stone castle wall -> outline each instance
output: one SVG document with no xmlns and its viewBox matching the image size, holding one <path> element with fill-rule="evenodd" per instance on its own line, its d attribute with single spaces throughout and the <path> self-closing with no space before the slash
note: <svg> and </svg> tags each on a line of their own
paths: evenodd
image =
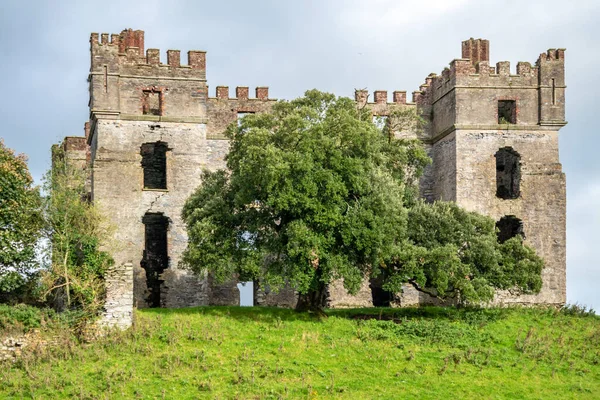
<svg viewBox="0 0 600 400">
<path fill-rule="evenodd" d="M 144 31 L 125 30 L 119 35 L 91 34 L 90 123 L 86 125 L 85 138 L 66 137 L 63 146 L 73 161 L 91 166 L 90 195 L 116 228 L 111 250 L 116 262 L 107 279 L 108 298 L 106 314 L 108 322 L 126 327 L 130 323 L 133 307 L 149 307 L 150 292 L 149 279 L 143 266 L 147 242 L 143 218 L 147 213 L 160 214 L 168 219 L 167 242 L 168 265 L 160 275 L 160 306 L 171 307 L 211 304 L 239 304 L 240 295 L 235 280 L 222 285 L 215 284 L 210 276 L 196 277 L 179 267 L 179 261 L 187 243 L 187 234 L 180 214 L 185 200 L 201 184 L 201 170 L 224 168 L 229 143 L 223 134 L 228 125 L 247 113 L 269 112 L 275 101 L 270 99 L 267 87 L 258 87 L 251 98 L 249 87 L 237 87 L 232 98 L 227 86 L 216 86 L 215 97 L 209 97 L 206 76 L 206 52 L 188 51 L 186 65 L 182 65 L 179 50 L 168 50 L 166 64 L 161 63 L 159 49 L 144 50 Z M 375 118 L 384 118 L 395 110 L 416 109 L 426 122 L 424 130 L 395 132 L 399 137 L 420 138 L 433 162 L 420 181 L 421 195 L 427 200 L 449 200 L 498 220 L 508 214 L 522 219 L 526 240 L 546 261 L 543 291 L 537 296 L 515 297 L 500 293 L 497 301 L 562 304 L 565 300 L 565 179 L 558 157 L 558 131 L 564 124 L 564 49 L 550 50 L 539 57 L 535 65 L 520 61 L 512 74 L 509 62 L 489 63 L 489 42 L 479 39 L 471 39 L 462 43 L 462 58 L 454 60 L 440 75 L 430 74 L 408 102 L 404 91 L 394 91 L 389 102 L 388 91 L 378 90 L 371 97 L 365 89 L 356 91 L 356 105 L 370 109 Z M 496 151 L 509 146 L 521 156 L 521 196 L 506 200 L 496 197 Z M 145 189 L 142 144 L 166 143 L 166 188 Z M 330 304 L 334 307 L 369 306 L 374 303 L 369 282 L 365 280 L 357 296 L 349 296 L 338 281 L 330 286 Z M 292 287 L 275 294 L 255 282 L 255 304 L 293 306 L 297 298 Z M 432 299 L 408 287 L 397 297 L 396 306 L 434 303 Z M 512 111 L 510 124 L 500 118 L 505 112 L 498 102 L 506 102 Z"/>
</svg>

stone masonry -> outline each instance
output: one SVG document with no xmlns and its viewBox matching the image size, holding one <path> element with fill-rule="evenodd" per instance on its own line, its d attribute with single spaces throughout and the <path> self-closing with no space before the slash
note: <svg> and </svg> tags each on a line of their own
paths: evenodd
<svg viewBox="0 0 600 400">
<path fill-rule="evenodd" d="M 215 97 L 209 97 L 206 76 L 206 52 L 188 51 L 186 65 L 181 64 L 180 50 L 167 50 L 167 64 L 161 63 L 159 49 L 144 50 L 144 31 L 129 29 L 117 34 L 91 34 L 91 66 L 89 75 L 90 119 L 86 124 L 84 137 L 66 137 L 62 145 L 68 157 L 88 167 L 90 196 L 116 228 L 114 245 L 110 249 L 116 264 L 107 276 L 106 324 L 125 327 L 131 325 L 133 309 L 152 306 L 169 307 L 240 304 L 236 280 L 217 286 L 209 276 L 197 277 L 177 266 L 187 243 L 185 227 L 180 215 L 184 202 L 201 181 L 201 170 L 224 168 L 229 141 L 222 135 L 227 126 L 246 113 L 268 112 L 275 100 L 269 98 L 268 87 L 257 87 L 252 98 L 248 87 L 237 87 L 232 98 L 227 86 L 216 86 Z M 545 260 L 542 291 L 539 295 L 515 297 L 507 293 L 498 293 L 497 302 L 563 304 L 566 299 L 566 208 L 565 179 L 558 156 L 558 130 L 565 125 L 564 49 L 552 49 L 540 55 L 536 63 L 518 62 L 515 74 L 507 61 L 490 66 L 488 40 L 471 39 L 462 43 L 462 58 L 453 60 L 440 75 L 430 74 L 408 102 L 404 91 L 394 91 L 390 103 L 387 91 L 375 90 L 371 102 L 367 90 L 357 90 L 354 97 L 359 106 L 370 107 L 375 118 L 384 118 L 395 108 L 416 108 L 427 122 L 425 130 L 419 133 L 401 132 L 397 135 L 420 138 L 433 161 L 421 180 L 421 194 L 427 201 L 440 200 L 455 201 L 461 206 L 516 225 L 510 229 L 523 235 Z M 366 281 L 356 296 L 349 296 L 338 281 L 330 287 L 330 307 L 373 306 L 377 287 Z M 293 306 L 297 300 L 292 287 L 275 294 L 255 284 L 255 304 Z M 434 300 L 408 288 L 395 296 L 392 305 L 410 305 L 430 303 Z"/>
</svg>

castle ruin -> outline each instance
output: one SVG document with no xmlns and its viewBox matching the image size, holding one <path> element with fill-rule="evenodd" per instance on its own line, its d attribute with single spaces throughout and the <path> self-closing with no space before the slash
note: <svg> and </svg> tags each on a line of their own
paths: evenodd
<svg viewBox="0 0 600 400">
<path fill-rule="evenodd" d="M 188 237 L 180 213 L 184 202 L 201 183 L 201 170 L 224 168 L 229 141 L 222 135 L 227 126 L 246 113 L 268 112 L 275 100 L 269 98 L 268 87 L 257 87 L 252 98 L 247 87 L 237 87 L 233 98 L 227 86 L 216 86 L 215 97 L 209 96 L 206 75 L 206 51 L 187 51 L 187 65 L 182 65 L 180 50 L 167 50 L 167 64 L 161 63 L 159 49 L 144 50 L 144 31 L 130 29 L 117 34 L 91 34 L 91 66 L 88 78 L 90 117 L 86 123 L 84 137 L 66 137 L 62 144 L 69 159 L 88 167 L 90 196 L 115 227 L 114 265 L 107 277 L 106 323 L 125 327 L 131 324 L 133 307 L 178 307 L 202 305 L 238 305 L 240 296 L 235 281 L 216 285 L 209 276 L 199 277 L 177 267 Z M 390 103 L 387 91 L 375 91 L 371 102 L 365 89 L 355 91 L 356 101 L 372 110 L 374 116 L 383 118 L 396 108 L 415 108 L 429 124 L 418 135 L 433 161 L 421 180 L 421 195 L 429 201 L 438 200 L 454 201 L 466 209 L 487 215 L 498 221 L 499 241 L 521 234 L 545 261 L 542 290 L 538 295 L 515 296 L 498 292 L 497 302 L 563 304 L 566 299 L 566 205 L 565 178 L 558 155 L 558 132 L 565 124 L 564 49 L 551 49 L 541 54 L 533 66 L 528 62 L 519 62 L 514 73 L 507 61 L 490 65 L 488 40 L 470 39 L 462 43 L 462 57 L 454 60 L 439 75 L 430 74 L 408 102 L 405 91 L 394 91 Z M 338 282 L 330 286 L 330 306 L 373 306 L 376 293 L 367 280 L 357 295 L 349 296 Z M 272 294 L 257 284 L 254 296 L 254 304 L 292 306 L 296 295 L 290 288 Z M 408 286 L 398 299 L 398 305 L 422 304 L 432 301 Z"/>
</svg>

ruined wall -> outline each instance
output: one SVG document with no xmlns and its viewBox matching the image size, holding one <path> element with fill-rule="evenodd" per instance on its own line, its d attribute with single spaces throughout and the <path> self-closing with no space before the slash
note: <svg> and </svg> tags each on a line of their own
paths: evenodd
<svg viewBox="0 0 600 400">
<path fill-rule="evenodd" d="M 457 203 L 468 210 L 485 214 L 497 221 L 507 215 L 513 215 L 522 220 L 527 245 L 531 245 L 545 261 L 545 267 L 542 274 L 544 284 L 541 293 L 535 296 L 514 297 L 504 293 L 499 296 L 497 300 L 503 302 L 511 302 L 561 304 L 566 301 L 566 198 L 565 177 L 558 159 L 558 131 L 538 131 L 518 130 L 487 132 L 476 130 L 462 130 L 457 133 L 457 152 L 462 156 L 458 158 L 457 191 Z M 496 161 L 494 156 L 498 149 L 509 146 L 521 155 L 521 171 L 520 196 L 515 199 L 503 199 L 496 196 Z"/>
<path fill-rule="evenodd" d="M 63 145 L 69 158 L 82 165 L 90 164 L 92 197 L 116 228 L 112 250 L 116 263 L 107 276 L 106 316 L 108 323 L 126 326 L 131 323 L 132 308 L 148 306 L 149 293 L 147 272 L 152 252 L 148 253 L 143 218 L 148 212 L 168 217 L 167 244 L 168 264 L 160 275 L 160 306 L 172 307 L 209 304 L 240 304 L 236 280 L 218 285 L 208 276 L 199 278 L 179 268 L 178 264 L 187 243 L 187 235 L 180 214 L 185 200 L 200 183 L 202 169 L 222 169 L 229 145 L 223 134 L 228 125 L 247 113 L 270 112 L 275 100 L 269 99 L 268 87 L 258 87 L 251 99 L 248 87 L 237 87 L 233 98 L 226 86 L 216 86 L 215 97 L 209 97 L 206 81 L 206 52 L 188 51 L 186 65 L 182 65 L 179 50 L 168 50 L 166 64 L 161 63 L 159 49 L 144 49 L 144 31 L 126 30 L 117 35 L 91 34 L 90 123 L 86 125 L 85 138 L 66 138 Z M 405 91 L 394 91 L 390 102 L 387 91 L 379 90 L 370 95 L 366 90 L 356 90 L 355 97 L 358 107 L 368 107 L 380 124 L 394 110 L 417 109 L 426 121 L 423 131 L 398 131 L 395 136 L 421 139 L 433 161 L 420 182 L 421 195 L 430 202 L 436 199 L 457 201 L 463 207 L 488 215 L 497 220 L 506 215 L 514 215 L 523 220 L 526 239 L 546 261 L 543 290 L 539 296 L 510 297 L 500 293 L 499 301 L 562 303 L 565 299 L 565 180 L 558 158 L 558 131 L 564 124 L 564 49 L 550 50 L 540 56 L 535 64 L 519 62 L 513 74 L 507 61 L 490 66 L 488 41 L 480 39 L 471 39 L 462 43 L 462 58 L 454 60 L 440 75 L 429 74 L 408 103 Z M 521 157 L 521 194 L 515 199 L 504 200 L 496 197 L 496 152 L 502 147 L 512 147 Z M 159 142 L 166 144 L 166 188 L 144 189 L 144 169 L 142 165 L 142 145 Z M 373 306 L 373 296 L 366 279 L 357 296 L 349 296 L 339 281 L 329 287 L 331 307 Z M 288 286 L 276 294 L 257 282 L 255 288 L 255 304 L 293 306 L 297 300 L 296 292 Z M 395 306 L 434 303 L 432 299 L 407 287 L 394 301 Z M 504 120 L 505 106 L 509 109 L 509 121 Z M 149 165 L 163 165 L 151 160 Z"/>
<path fill-rule="evenodd" d="M 132 263 L 136 306 L 145 308 L 147 296 L 146 273 L 141 264 L 145 247 L 145 233 L 142 219 L 146 213 L 161 213 L 168 218 L 168 267 L 161 276 L 164 281 L 160 305 L 168 307 L 205 304 L 209 302 L 206 282 L 189 276 L 188 272 L 179 269 L 178 264 L 181 255 L 187 244 L 187 234 L 180 214 L 185 201 L 200 183 L 202 170 L 223 167 L 223 159 L 228 150 L 228 142 L 223 140 L 207 140 L 205 136 L 205 124 L 196 124 L 163 122 L 159 124 L 150 124 L 146 121 L 98 120 L 95 127 L 93 178 L 93 200 L 117 228 L 113 253 L 116 265 Z M 167 189 L 144 189 L 141 149 L 142 144 L 159 141 L 168 144 L 166 169 Z"/>
<path fill-rule="evenodd" d="M 207 132 L 207 137 L 212 138 L 224 138 L 223 134 L 228 126 L 239 118 L 248 113 L 258 113 L 269 112 L 276 100 L 268 98 L 268 87 L 257 87 L 255 91 L 255 98 L 249 98 L 249 87 L 236 87 L 236 98 L 229 98 L 229 88 L 226 86 L 217 86 L 214 98 L 208 98 L 207 105 L 207 115 L 208 119 Z"/>
</svg>

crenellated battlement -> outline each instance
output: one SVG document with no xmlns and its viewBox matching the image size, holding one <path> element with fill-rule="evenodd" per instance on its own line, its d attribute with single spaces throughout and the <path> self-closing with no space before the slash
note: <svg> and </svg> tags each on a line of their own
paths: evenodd
<svg viewBox="0 0 600 400">
<path fill-rule="evenodd" d="M 90 107 L 93 118 L 101 118 L 138 119 L 184 121 L 198 122 L 206 119 L 206 52 L 195 50 L 187 51 L 187 65 L 181 65 L 181 50 L 166 50 L 166 64 L 161 59 L 160 50 L 155 48 L 145 49 L 144 31 L 127 29 L 118 34 L 92 33 L 90 37 L 91 67 L 89 76 L 90 86 Z"/>
<path fill-rule="evenodd" d="M 249 87 L 245 86 L 237 86 L 235 92 L 237 97 L 231 98 L 229 96 L 229 86 L 217 86 L 215 92 L 215 97 L 209 97 L 209 99 L 228 100 L 230 99 L 235 100 L 257 100 L 262 101 L 273 100 L 269 98 L 269 88 L 266 86 L 260 86 L 255 88 L 255 97 L 250 99 L 249 94 Z"/>
<path fill-rule="evenodd" d="M 548 49 L 546 53 L 541 53 L 536 64 L 538 65 L 544 62 L 551 61 L 564 61 L 564 58 L 566 49 L 562 48 L 558 48 L 560 49 Z"/>
<path fill-rule="evenodd" d="M 384 90 L 377 90 L 373 92 L 372 102 L 368 100 L 370 96 L 368 90 L 364 89 L 355 89 L 355 100 L 358 104 L 362 106 L 367 105 L 373 106 L 374 105 L 393 105 L 412 104 L 407 102 L 406 91 L 401 91 L 397 90 L 392 92 L 392 102 L 388 101 L 389 99 L 388 95 L 388 91 Z"/>
<path fill-rule="evenodd" d="M 187 65 L 181 65 L 181 50 L 167 50 L 166 63 L 161 63 L 160 49 L 152 48 L 145 51 L 145 44 L 144 31 L 128 29 L 119 34 L 97 33 L 92 33 L 90 39 L 92 58 L 91 70 L 96 71 L 109 66 L 112 72 L 121 71 L 140 73 L 149 76 L 153 74 L 170 75 L 181 75 L 185 77 L 205 79 L 206 63 L 206 51 L 190 50 L 187 54 Z M 182 68 L 177 70 L 174 68 Z"/>
<path fill-rule="evenodd" d="M 254 91 L 254 97 L 250 97 L 250 88 L 247 86 L 237 86 L 235 89 L 235 97 L 229 97 L 229 86 L 217 86 L 215 90 L 215 97 L 209 97 L 206 102 L 208 122 L 207 125 L 207 138 L 216 139 L 220 139 L 224 138 L 223 134 L 227 128 L 227 126 L 245 114 L 249 114 L 269 112 L 272 106 L 278 100 L 269 98 L 269 88 L 265 86 L 256 87 Z"/>
<path fill-rule="evenodd" d="M 489 59 L 489 44 L 487 40 L 472 38 L 462 43 L 462 58 L 452 60 L 440 75 L 432 73 L 428 75 L 417 91 L 413 92 L 413 102 L 417 104 L 424 118 L 432 122 L 429 126 L 431 138 L 435 137 L 458 125 L 499 125 L 498 102 L 513 102 L 515 111 L 511 124 L 529 126 L 537 125 L 564 126 L 564 63 L 565 49 L 551 49 L 541 54 L 534 66 L 529 62 L 520 61 L 513 72 L 509 61 L 500 61 L 491 66 Z"/>
<path fill-rule="evenodd" d="M 427 95 L 433 103 L 457 86 L 486 87 L 491 88 L 505 86 L 516 88 L 521 87 L 539 87 L 543 79 L 544 71 L 540 74 L 540 68 L 549 63 L 555 64 L 564 63 L 565 49 L 549 49 L 546 53 L 542 53 L 534 65 L 529 62 L 522 61 L 518 62 L 515 71 L 511 71 L 511 65 L 509 61 L 499 61 L 493 67 L 489 61 L 489 42 L 481 39 L 471 40 L 463 42 L 463 56 L 475 53 L 473 60 L 468 58 L 454 59 L 449 63 L 449 67 L 445 68 L 440 75 L 431 74 L 425 79 L 425 83 L 421 85 L 419 91 L 413 93 L 419 98 Z"/>
</svg>

